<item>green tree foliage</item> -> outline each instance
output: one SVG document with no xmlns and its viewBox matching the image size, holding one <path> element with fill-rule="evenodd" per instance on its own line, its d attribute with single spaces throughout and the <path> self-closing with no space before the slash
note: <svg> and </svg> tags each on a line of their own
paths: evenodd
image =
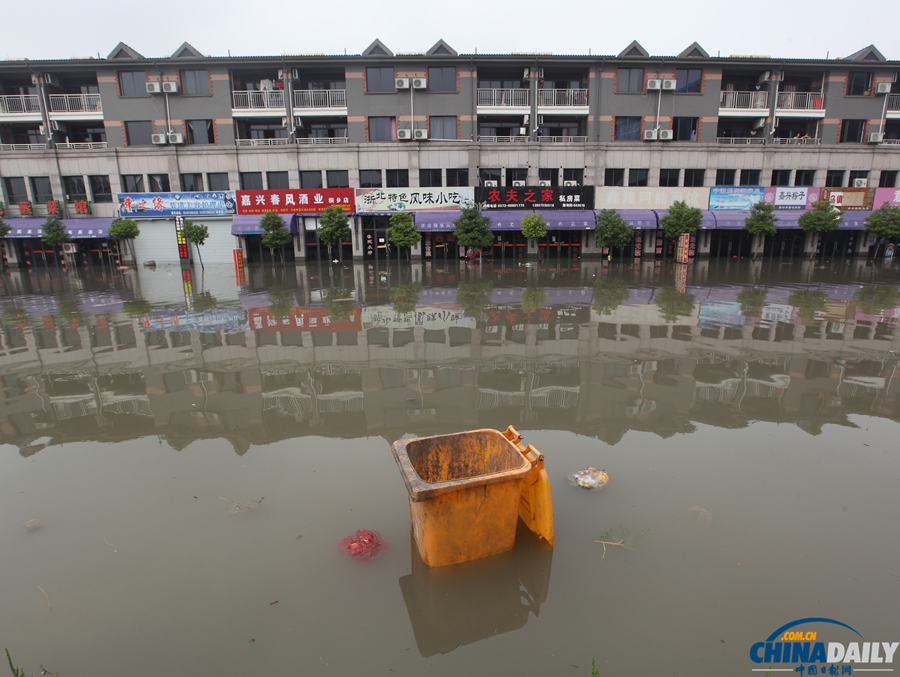
<svg viewBox="0 0 900 677">
<path fill-rule="evenodd" d="M 660 223 L 664 231 L 665 236 L 669 238 L 674 238 L 686 233 L 694 233 L 699 227 L 702 221 L 702 211 L 698 208 L 688 206 L 684 201 L 675 201 L 666 214 L 660 218 Z"/>
<path fill-rule="evenodd" d="M 326 298 L 326 309 L 330 317 L 333 322 L 344 322 L 349 320 L 353 314 L 355 307 L 354 299 L 346 297 L 344 290 L 336 289 L 329 289 Z"/>
<path fill-rule="evenodd" d="M 292 241 L 292 237 L 283 218 L 275 213 L 267 212 L 260 221 L 260 225 L 264 232 L 261 239 L 263 246 L 270 250 L 271 256 L 274 262 L 274 251 L 277 249 L 281 251 L 282 263 L 284 263 L 284 258 L 283 247 Z"/>
<path fill-rule="evenodd" d="M 281 320 L 287 318 L 293 308 L 297 306 L 296 297 L 296 289 L 285 285 L 283 281 L 279 280 L 270 282 L 267 286 L 267 291 L 271 304 L 268 308 L 268 312 L 275 318 Z"/>
<path fill-rule="evenodd" d="M 595 311 L 602 315 L 611 315 L 614 310 L 625 301 L 629 298 L 629 292 L 628 285 L 622 278 L 608 275 L 604 275 L 597 278 L 594 283 L 593 302 Z"/>
<path fill-rule="evenodd" d="M 818 312 L 824 311 L 828 298 L 827 293 L 816 290 L 801 290 L 792 294 L 788 299 L 788 304 L 796 308 L 798 316 L 806 323 L 814 321 Z"/>
<path fill-rule="evenodd" d="M 656 300 L 656 304 L 665 321 L 672 323 L 676 322 L 680 316 L 690 316 L 693 312 L 695 305 L 695 295 L 688 293 L 683 293 L 671 287 L 662 289 Z"/>
<path fill-rule="evenodd" d="M 45 244 L 52 247 L 56 247 L 71 239 L 69 234 L 66 230 L 65 226 L 60 219 L 54 216 L 48 216 L 43 226 L 43 233 L 41 239 Z"/>
<path fill-rule="evenodd" d="M 193 310 L 198 313 L 215 309 L 218 305 L 217 299 L 209 291 L 204 291 L 194 296 L 193 303 Z"/>
<path fill-rule="evenodd" d="M 628 225 L 616 209 L 605 209 L 596 215 L 595 236 L 597 246 L 601 248 L 614 248 L 625 247 L 632 242 L 634 235 L 634 230 L 632 226 Z"/>
<path fill-rule="evenodd" d="M 825 233 L 834 231 L 838 228 L 843 219 L 842 214 L 828 201 L 821 201 L 814 204 L 813 209 L 806 212 L 799 217 L 798 224 L 804 231 L 808 232 Z"/>
<path fill-rule="evenodd" d="M 768 289 L 761 289 L 754 287 L 749 287 L 742 290 L 737 296 L 737 300 L 741 305 L 741 314 L 746 317 L 751 317 L 760 318 L 763 306 L 768 293 Z"/>
<path fill-rule="evenodd" d="M 540 288 L 526 288 L 523 292 L 521 302 L 521 306 L 523 310 L 532 312 L 540 309 L 545 306 L 546 296 L 545 291 Z"/>
<path fill-rule="evenodd" d="M 751 207 L 750 214 L 745 220 L 744 229 L 750 233 L 755 235 L 759 234 L 772 236 L 776 234 L 776 223 L 778 220 L 774 214 L 775 210 L 773 205 L 762 202 L 758 202 Z"/>
<path fill-rule="evenodd" d="M 12 229 L 1 217 L 0 219 L 0 237 L 6 237 Z"/>
<path fill-rule="evenodd" d="M 351 235 L 348 216 L 339 207 L 333 206 L 325 209 L 318 220 L 318 236 L 321 242 L 325 243 L 329 248 L 330 255 L 333 259 L 333 245 L 337 244 L 350 239 Z"/>
<path fill-rule="evenodd" d="M 875 236 L 887 238 L 893 241 L 900 238 L 900 207 L 885 202 L 882 206 L 875 210 L 866 218 L 865 222 L 867 231 Z"/>
<path fill-rule="evenodd" d="M 200 248 L 204 245 L 209 235 L 207 226 L 200 224 L 196 224 L 189 220 L 185 220 L 183 224 L 183 234 L 187 242 L 195 246 L 201 263 L 201 268 L 205 268 L 202 261 L 202 256 Z"/>
<path fill-rule="evenodd" d="M 895 288 L 880 286 L 865 286 L 858 290 L 856 297 L 857 307 L 865 313 L 871 315 L 880 315 L 886 309 L 893 309 L 900 306 L 900 292 Z"/>
<path fill-rule="evenodd" d="M 488 304 L 490 300 L 489 295 L 493 288 L 493 281 L 475 280 L 477 281 L 461 281 L 458 286 L 457 301 L 464 309 L 464 314 L 468 317 L 480 317 L 482 311 Z"/>
<path fill-rule="evenodd" d="M 482 215 L 478 205 L 461 209 L 461 215 L 453 221 L 455 229 L 455 235 L 459 246 L 466 248 L 471 247 L 479 249 L 486 249 L 492 246 L 495 237 L 488 229 L 490 225 L 490 218 Z"/>
<path fill-rule="evenodd" d="M 404 212 L 398 212 L 391 215 L 387 232 L 389 242 L 399 248 L 406 249 L 408 258 L 411 258 L 411 252 L 408 250 L 421 240 L 421 236 L 416 228 L 411 214 Z"/>
<path fill-rule="evenodd" d="M 392 287 L 390 297 L 396 313 L 405 314 L 414 311 L 419 299 L 422 289 L 421 285 L 413 283 L 402 283 Z"/>
<path fill-rule="evenodd" d="M 543 237 L 547 234 L 547 224 L 546 219 L 541 215 L 536 213 L 532 213 L 525 216 L 522 220 L 520 226 L 523 236 L 529 239 L 537 239 Z"/>
<path fill-rule="evenodd" d="M 142 298 L 137 298 L 126 301 L 123 306 L 123 312 L 130 317 L 134 319 L 148 317 L 152 311 L 152 306 L 150 302 Z"/>
</svg>

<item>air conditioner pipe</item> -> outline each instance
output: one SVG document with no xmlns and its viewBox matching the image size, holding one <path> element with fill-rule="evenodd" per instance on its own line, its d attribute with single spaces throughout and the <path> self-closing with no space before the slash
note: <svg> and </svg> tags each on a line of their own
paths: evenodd
<svg viewBox="0 0 900 677">
<path fill-rule="evenodd" d="M 658 132 L 660 125 L 661 98 L 662 88 L 660 81 L 660 88 L 657 93 L 658 95 L 658 101 L 656 119 L 655 126 L 655 130 Z M 658 77 L 662 77 L 661 72 L 664 66 L 665 61 L 663 60 L 660 64 L 659 68 L 656 73 Z"/>
</svg>

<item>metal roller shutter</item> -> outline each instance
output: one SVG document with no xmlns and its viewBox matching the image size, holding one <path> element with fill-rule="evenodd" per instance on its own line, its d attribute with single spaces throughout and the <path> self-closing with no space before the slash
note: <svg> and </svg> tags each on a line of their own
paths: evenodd
<svg viewBox="0 0 900 677">
<path fill-rule="evenodd" d="M 154 261 L 158 263 L 165 263 L 178 262 L 179 259 L 174 220 L 155 220 L 151 221 L 141 220 L 137 222 L 141 234 L 133 241 L 136 259 L 139 265 L 147 261 Z"/>
<path fill-rule="evenodd" d="M 232 218 L 192 218 L 191 221 L 196 224 L 207 225 L 209 236 L 201 251 L 202 258 L 204 263 L 233 263 L 233 249 L 238 248 L 237 238 L 231 234 Z M 192 258 L 194 262 L 198 260 L 195 248 L 192 245 Z"/>
</svg>

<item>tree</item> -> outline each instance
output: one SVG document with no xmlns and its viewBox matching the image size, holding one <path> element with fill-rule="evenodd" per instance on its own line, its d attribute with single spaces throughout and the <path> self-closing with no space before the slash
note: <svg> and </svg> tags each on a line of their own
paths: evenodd
<svg viewBox="0 0 900 677">
<path fill-rule="evenodd" d="M 802 214 L 798 220 L 798 224 L 805 232 L 825 233 L 832 232 L 838 228 L 843 219 L 842 214 L 828 201 L 821 201 L 814 204 L 813 209 Z"/>
<path fill-rule="evenodd" d="M 349 320 L 353 315 L 355 308 L 355 301 L 351 298 L 347 298 L 344 290 L 333 288 L 328 290 L 326 298 L 326 309 L 330 317 L 333 322 L 344 322 Z"/>
<path fill-rule="evenodd" d="M 333 206 L 325 209 L 318 220 L 318 236 L 321 242 L 325 243 L 329 248 L 330 257 L 334 260 L 333 251 L 333 246 L 351 238 L 351 234 L 348 217 L 339 206 Z"/>
<path fill-rule="evenodd" d="M 666 214 L 660 218 L 660 223 L 663 228 L 665 236 L 669 238 L 675 238 L 683 234 L 690 233 L 694 233 L 699 227 L 702 221 L 702 211 L 698 208 L 688 206 L 684 201 L 676 201 L 671 206 Z"/>
<path fill-rule="evenodd" d="M 493 290 L 493 282 L 489 280 L 485 281 L 479 280 L 477 281 L 460 281 L 458 285 L 457 298 L 457 303 L 463 307 L 465 316 L 470 317 L 480 318 L 481 311 L 490 303 L 489 293 Z"/>
<path fill-rule="evenodd" d="M 796 308 L 798 316 L 804 321 L 804 324 L 814 321 L 818 312 L 824 311 L 828 298 L 827 293 L 820 291 L 807 289 L 794 292 L 788 299 L 788 304 Z"/>
<path fill-rule="evenodd" d="M 126 246 L 130 246 L 133 260 L 136 258 L 134 250 L 133 241 L 140 233 L 136 220 L 126 218 L 124 219 L 120 218 L 112 222 L 109 227 L 108 231 L 110 235 L 117 240 L 125 240 Z"/>
<path fill-rule="evenodd" d="M 453 221 L 456 239 L 460 247 L 466 248 L 487 249 L 493 245 L 494 236 L 488 229 L 490 225 L 490 218 L 482 215 L 478 204 L 471 207 L 463 208 L 459 217 Z"/>
<path fill-rule="evenodd" d="M 893 241 L 900 238 L 900 207 L 885 202 L 882 206 L 875 210 L 865 219 L 866 229 L 870 234 Z"/>
<path fill-rule="evenodd" d="M 399 248 L 406 248 L 409 260 L 411 255 L 410 249 L 421 240 L 421 236 L 413 222 L 413 218 L 411 214 L 404 212 L 398 212 L 391 215 L 387 232 L 389 242 Z"/>
<path fill-rule="evenodd" d="M 1 217 L 0 219 L 0 237 L 6 237 L 12 229 Z"/>
<path fill-rule="evenodd" d="M 593 298 L 595 311 L 602 315 L 611 315 L 613 311 L 617 309 L 619 305 L 628 299 L 630 294 L 627 283 L 621 277 L 617 277 L 606 275 L 597 277 L 595 281 L 594 286 Z"/>
<path fill-rule="evenodd" d="M 695 304 L 695 297 L 693 294 L 680 292 L 673 288 L 664 288 L 660 293 L 656 300 L 656 304 L 665 321 L 673 323 L 681 316 L 690 316 L 693 312 Z"/>
<path fill-rule="evenodd" d="M 266 212 L 259 223 L 264 232 L 262 239 L 263 246 L 269 249 L 274 264 L 274 250 L 277 249 L 281 250 L 282 263 L 284 263 L 283 247 L 292 241 L 292 237 L 287 227 L 283 218 L 277 214 L 270 212 Z"/>
<path fill-rule="evenodd" d="M 405 314 L 414 311 L 419 299 L 422 289 L 421 285 L 414 283 L 403 283 L 393 286 L 391 289 L 390 299 L 393 304 L 395 312 L 399 314 Z"/>
<path fill-rule="evenodd" d="M 523 236 L 531 240 L 544 237 L 547 233 L 547 224 L 546 219 L 541 215 L 536 213 L 532 213 L 525 216 L 522 220 L 520 226 Z"/>
<path fill-rule="evenodd" d="M 859 289 L 856 296 L 857 306 L 865 313 L 871 315 L 881 315 L 884 310 L 888 309 L 892 310 L 900 306 L 900 293 L 895 288 L 880 286 L 866 286 Z"/>
<path fill-rule="evenodd" d="M 758 202 L 751 207 L 750 214 L 745 220 L 744 229 L 754 235 L 767 235 L 774 236 L 776 233 L 776 223 L 778 220 L 774 214 L 775 210 L 773 205 L 762 202 Z"/>
<path fill-rule="evenodd" d="M 523 290 L 521 301 L 521 306 L 523 310 L 532 312 L 544 308 L 546 301 L 546 295 L 544 289 L 530 287 Z"/>
<path fill-rule="evenodd" d="M 760 318 L 763 306 L 769 290 L 750 287 L 742 290 L 737 296 L 737 300 L 741 305 L 741 314 L 745 317 L 751 317 Z"/>
<path fill-rule="evenodd" d="M 632 226 L 628 225 L 616 209 L 604 209 L 596 216 L 595 235 L 596 245 L 601 248 L 623 248 L 632 242 L 634 235 L 634 230 Z"/>
<path fill-rule="evenodd" d="M 202 260 L 200 249 L 204 244 L 209 235 L 207 226 L 202 224 L 196 224 L 189 220 L 185 220 L 183 224 L 183 234 L 187 242 L 194 245 L 196 247 L 201 266 L 205 270 Z"/>
<path fill-rule="evenodd" d="M 43 233 L 41 238 L 42 242 L 56 250 L 61 244 L 70 241 L 70 236 L 61 220 L 54 216 L 48 216 L 42 227 Z"/>
<path fill-rule="evenodd" d="M 145 317 L 148 317 L 152 311 L 152 304 L 144 298 L 135 298 L 125 302 L 123 306 L 123 310 L 125 314 L 134 319 Z"/>
</svg>

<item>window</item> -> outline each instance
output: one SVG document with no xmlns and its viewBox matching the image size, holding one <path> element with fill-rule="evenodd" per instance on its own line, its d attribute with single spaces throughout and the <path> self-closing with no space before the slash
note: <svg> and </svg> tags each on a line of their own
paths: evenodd
<svg viewBox="0 0 900 677">
<path fill-rule="evenodd" d="M 151 193 L 170 192 L 170 183 L 168 174 L 150 174 L 148 177 L 149 188 Z"/>
<path fill-rule="evenodd" d="M 10 203 L 28 201 L 28 197 L 26 189 L 26 184 L 23 177 L 6 177 L 4 180 L 7 198 Z"/>
<path fill-rule="evenodd" d="M 615 141 L 640 141 L 641 117 L 629 117 L 615 116 Z"/>
<path fill-rule="evenodd" d="M 112 202 L 112 194 L 108 175 L 95 175 L 88 177 L 91 189 L 92 199 L 94 203 L 108 203 Z"/>
<path fill-rule="evenodd" d="M 182 80 L 183 94 L 186 96 L 208 96 L 211 94 L 210 90 L 208 70 L 190 70 L 182 71 L 181 82 Z"/>
<path fill-rule="evenodd" d="M 840 142 L 845 143 L 862 143 L 866 125 L 866 119 L 843 119 L 841 129 Z"/>
<path fill-rule="evenodd" d="M 428 67 L 428 90 L 431 92 L 457 92 L 457 75 L 455 67 Z"/>
<path fill-rule="evenodd" d="M 147 80 L 145 71 L 123 71 L 118 74 L 119 78 L 120 94 L 121 97 L 145 97 L 150 96 L 146 90 L 146 84 Z"/>
<path fill-rule="evenodd" d="M 684 187 L 703 187 L 705 180 L 705 169 L 684 169 Z"/>
<path fill-rule="evenodd" d="M 637 169 L 633 168 L 629 170 L 628 183 L 629 187 L 643 187 L 648 186 L 649 169 Z"/>
<path fill-rule="evenodd" d="M 506 168 L 506 185 L 515 185 L 514 182 L 527 182 L 527 168 Z"/>
<path fill-rule="evenodd" d="M 185 122 L 187 133 L 187 140 L 188 144 L 199 145 L 206 145 L 214 143 L 213 125 L 212 120 L 186 120 Z"/>
<path fill-rule="evenodd" d="M 395 91 L 394 70 L 392 67 L 366 67 L 366 91 L 369 93 L 382 93 Z"/>
<path fill-rule="evenodd" d="M 419 183 L 420 187 L 438 187 L 442 186 L 442 174 L 441 169 L 420 169 L 419 174 Z"/>
<path fill-rule="evenodd" d="M 845 171 L 843 170 L 827 170 L 826 177 L 825 187 L 839 187 L 843 186 L 843 182 Z"/>
<path fill-rule="evenodd" d="M 455 169 L 446 169 L 446 185 L 449 187 L 465 187 L 469 185 L 469 172 L 468 168 L 459 168 Z"/>
<path fill-rule="evenodd" d="M 644 90 L 644 68 L 618 68 L 616 79 L 616 93 L 642 93 Z"/>
<path fill-rule="evenodd" d="M 701 93 L 702 69 L 676 69 L 676 93 Z"/>
<path fill-rule="evenodd" d="M 698 118 L 680 117 L 673 118 L 673 126 L 676 141 L 691 141 L 696 142 L 698 139 Z"/>
<path fill-rule="evenodd" d="M 740 175 L 740 186 L 760 186 L 761 170 L 755 169 L 742 169 Z"/>
<path fill-rule="evenodd" d="M 382 173 L 380 169 L 359 170 L 360 180 L 360 188 L 369 188 L 382 187 Z"/>
<path fill-rule="evenodd" d="M 433 139 L 457 139 L 457 118 L 454 116 L 431 116 L 429 119 L 429 136 Z"/>
<path fill-rule="evenodd" d="M 865 170 L 850 170 L 849 177 L 847 187 L 853 187 L 856 180 L 864 179 L 867 180 L 869 172 Z"/>
<path fill-rule="evenodd" d="M 558 172 L 557 168 L 539 168 L 538 177 L 540 182 L 549 182 L 550 186 L 558 186 Z"/>
<path fill-rule="evenodd" d="M 203 192 L 203 178 L 201 173 L 186 173 L 184 174 L 180 174 L 180 186 L 182 191 L 189 192 Z"/>
<path fill-rule="evenodd" d="M 866 96 L 870 94 L 872 86 L 873 76 L 873 72 L 865 72 L 855 71 L 848 74 L 847 87 L 847 96 Z"/>
<path fill-rule="evenodd" d="M 62 176 L 63 184 L 63 188 L 65 192 L 65 200 L 68 202 L 73 202 L 76 200 L 87 200 L 87 195 L 85 182 L 83 176 Z"/>
<path fill-rule="evenodd" d="M 127 144 L 131 146 L 152 145 L 153 126 L 151 121 L 126 121 L 125 123 Z"/>
<path fill-rule="evenodd" d="M 732 169 L 718 169 L 716 173 L 716 180 L 715 185 L 720 186 L 735 186 L 736 170 Z"/>
<path fill-rule="evenodd" d="M 49 177 L 30 177 L 31 188 L 33 197 L 35 202 L 45 202 L 53 200 L 53 194 Z"/>
<path fill-rule="evenodd" d="M 396 119 L 392 117 L 376 117 L 370 116 L 368 119 L 368 140 L 371 142 L 379 142 L 396 140 Z"/>
<path fill-rule="evenodd" d="M 126 193 L 140 193 L 144 192 L 144 184 L 143 175 L 121 175 L 121 181 L 122 191 Z"/>
<path fill-rule="evenodd" d="M 584 185 L 584 168 L 563 168 L 563 177 L 564 185 L 568 182 L 574 181 L 578 186 Z"/>
<path fill-rule="evenodd" d="M 329 188 L 345 187 L 349 187 L 349 172 L 346 170 L 326 170 L 326 174 L 327 184 Z"/>
<path fill-rule="evenodd" d="M 262 173 L 260 172 L 242 172 L 239 174 L 240 184 L 240 189 L 245 190 L 263 190 Z"/>
<path fill-rule="evenodd" d="M 799 169 L 795 171 L 794 186 L 814 186 L 815 176 L 815 170 L 803 170 Z"/>
<path fill-rule="evenodd" d="M 387 188 L 405 187 L 409 187 L 409 170 L 389 169 L 385 171 L 385 184 Z"/>
<path fill-rule="evenodd" d="M 225 191 L 230 190 L 229 178 L 227 172 L 223 172 L 219 173 L 207 173 L 207 180 L 208 190 L 213 191 Z"/>
<path fill-rule="evenodd" d="M 299 172 L 300 178 L 300 187 L 306 189 L 323 188 L 322 179 L 322 172 L 319 170 L 305 170 Z"/>
<path fill-rule="evenodd" d="M 778 186 L 785 187 L 791 185 L 791 178 L 792 170 L 789 169 L 773 170 L 770 186 Z"/>
<path fill-rule="evenodd" d="M 605 171 L 605 175 L 604 186 L 624 186 L 625 169 L 619 169 L 607 168 Z"/>
<path fill-rule="evenodd" d="M 680 173 L 680 169 L 661 169 L 660 174 L 659 185 L 662 187 L 675 187 L 679 186 Z"/>
<path fill-rule="evenodd" d="M 276 172 L 267 172 L 266 181 L 267 179 L 267 185 L 269 189 L 289 189 L 289 176 L 287 171 L 278 171 Z"/>
<path fill-rule="evenodd" d="M 495 185 L 501 185 L 501 170 L 498 168 L 483 168 L 479 170 L 479 177 L 480 183 L 484 184 L 485 182 L 492 181 L 496 182 Z"/>
<path fill-rule="evenodd" d="M 880 174 L 879 183 L 879 187 L 888 188 L 892 188 L 897 187 L 898 171 L 894 170 L 882 170 Z"/>
</svg>

